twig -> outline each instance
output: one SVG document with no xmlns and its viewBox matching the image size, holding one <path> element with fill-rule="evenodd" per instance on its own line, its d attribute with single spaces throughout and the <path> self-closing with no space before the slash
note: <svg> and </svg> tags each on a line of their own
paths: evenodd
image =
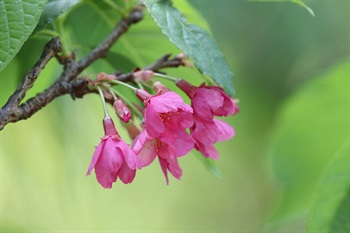
<svg viewBox="0 0 350 233">
<path fill-rule="evenodd" d="M 153 70 L 154 72 L 158 72 L 159 70 L 163 68 L 174 67 L 178 67 L 184 64 L 182 60 L 182 59 L 176 56 L 176 57 L 170 60 L 169 59 L 171 55 L 172 54 L 167 54 L 165 55 L 159 59 L 153 64 L 149 66 L 144 68 L 144 70 Z"/>
<path fill-rule="evenodd" d="M 57 37 L 55 38 L 54 38 L 46 44 L 40 57 L 36 63 L 31 70 L 28 71 L 25 76 L 23 81 L 14 93 L 15 94 L 12 94 L 7 102 L 4 106 L 4 108 L 8 109 L 13 107 L 14 106 L 18 106 L 25 96 L 26 92 L 31 88 L 39 75 L 46 65 L 57 53 L 61 51 L 61 45 L 60 41 L 58 37 Z"/>
<path fill-rule="evenodd" d="M 58 57 L 57 52 L 59 47 L 51 46 L 56 43 L 60 45 L 58 38 L 55 38 L 46 45 L 42 55 L 31 71 L 28 72 L 28 75 L 32 70 L 36 70 L 35 75 L 36 73 L 35 79 L 30 82 L 29 88 L 21 88 L 22 85 L 27 86 L 28 81 L 24 80 L 19 89 L 22 91 L 16 91 L 5 105 L 0 111 L 0 131 L 10 122 L 16 122 L 30 117 L 57 97 L 67 94 L 71 95 L 73 99 L 77 98 L 81 98 L 85 95 L 91 93 L 98 93 L 93 89 L 89 89 L 90 80 L 84 77 L 76 78 L 82 71 L 96 60 L 105 56 L 109 49 L 117 40 L 132 24 L 136 23 L 142 19 L 142 9 L 136 8 L 130 15 L 129 17 L 120 21 L 110 35 L 86 57 L 77 62 L 74 61 L 74 54 L 70 57 L 66 58 Z M 19 105 L 24 96 L 18 101 L 16 101 L 19 95 L 18 93 L 25 93 L 33 84 L 36 78 L 47 63 L 49 59 L 41 59 L 47 56 L 46 54 L 50 54 L 51 58 L 55 55 L 64 66 L 64 70 L 56 82 L 44 91 L 31 98 L 24 103 Z M 170 59 L 171 54 L 166 54 L 159 59 L 154 63 L 142 69 L 145 70 L 151 70 L 157 72 L 162 68 L 173 67 L 177 67 L 183 65 L 182 59 L 177 57 Z M 133 72 L 116 75 L 116 79 L 125 82 L 133 82 Z M 50 52 L 49 48 L 51 48 L 55 52 Z M 106 100 L 112 103 L 112 101 Z"/>
<path fill-rule="evenodd" d="M 128 17 L 120 21 L 109 36 L 88 55 L 84 58 L 77 62 L 74 61 L 73 57 L 58 60 L 64 64 L 64 70 L 56 82 L 43 92 L 30 99 L 25 103 L 19 105 L 26 93 L 33 85 L 36 79 L 49 60 L 56 55 L 61 49 L 59 38 L 55 38 L 46 45 L 42 54 L 38 61 L 30 71 L 26 75 L 23 82 L 15 92 L 9 99 L 7 103 L 0 109 L 0 129 L 1 131 L 8 122 L 16 122 L 23 119 L 27 119 L 58 96 L 65 94 L 76 88 L 71 82 L 74 79 L 87 67 L 99 58 L 103 57 L 120 36 L 126 32 L 131 25 L 140 21 L 143 17 L 143 13 L 141 7 L 135 7 Z"/>
</svg>

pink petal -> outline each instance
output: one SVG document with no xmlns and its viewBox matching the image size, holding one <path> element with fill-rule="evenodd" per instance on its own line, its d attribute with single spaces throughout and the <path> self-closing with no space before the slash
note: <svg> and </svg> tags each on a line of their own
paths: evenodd
<svg viewBox="0 0 350 233">
<path fill-rule="evenodd" d="M 215 149 L 214 145 L 206 145 L 205 148 L 205 153 L 206 157 L 210 158 L 214 160 L 218 159 L 219 155 L 217 150 Z"/>
<path fill-rule="evenodd" d="M 136 155 L 143 149 L 145 143 L 149 140 L 151 140 L 151 138 L 147 132 L 148 131 L 144 130 L 133 140 L 131 147 L 131 148 Z"/>
<path fill-rule="evenodd" d="M 124 158 L 124 160 L 128 166 L 132 169 L 136 169 L 136 165 L 134 157 L 136 157 L 136 155 L 134 153 L 125 142 L 121 141 L 120 140 L 117 146 L 118 153 L 122 154 Z"/>
<path fill-rule="evenodd" d="M 213 115 L 211 111 L 211 109 L 206 100 L 207 97 L 203 95 L 203 91 L 201 95 L 201 93 L 198 95 L 197 93 L 195 96 L 192 100 L 192 105 L 194 113 L 195 118 L 203 122 L 211 122 L 213 119 Z"/>
<path fill-rule="evenodd" d="M 217 151 L 213 145 L 214 144 L 211 144 L 205 145 L 197 142 L 195 146 L 196 149 L 202 153 L 205 157 L 210 158 L 216 160 L 219 156 L 218 152 Z"/>
<path fill-rule="evenodd" d="M 182 170 L 179 165 L 177 159 L 173 159 L 175 160 L 170 160 L 166 161 L 168 162 L 168 168 L 170 172 L 176 179 L 180 179 L 182 175 Z"/>
<path fill-rule="evenodd" d="M 90 175 L 90 174 L 92 170 L 95 166 L 98 160 L 102 150 L 104 143 L 103 139 L 98 146 L 97 146 L 95 150 L 92 158 L 86 175 Z"/>
<path fill-rule="evenodd" d="M 219 131 L 218 137 L 218 141 L 225 141 L 231 138 L 235 135 L 235 132 L 232 126 L 231 126 L 227 123 L 221 120 L 216 120 L 215 118 L 214 122 L 217 127 Z"/>
<path fill-rule="evenodd" d="M 177 136 L 177 132 L 173 130 L 166 130 L 158 139 L 163 143 L 171 145 L 176 140 Z M 181 129 L 184 130 L 186 129 Z"/>
<path fill-rule="evenodd" d="M 101 153 L 100 160 L 97 162 L 101 161 L 106 169 L 108 169 L 112 171 L 118 171 L 124 161 L 124 159 L 123 155 L 120 150 L 117 149 L 119 142 L 111 138 L 107 138 L 105 145 Z"/>
<path fill-rule="evenodd" d="M 173 130 L 183 129 L 188 128 L 192 126 L 194 122 L 193 115 L 191 112 L 181 110 L 177 112 L 172 112 L 170 116 L 169 115 L 168 128 L 169 128 Z"/>
<path fill-rule="evenodd" d="M 221 91 L 220 90 L 221 88 L 213 86 L 207 86 L 204 88 L 198 88 L 196 96 L 196 98 L 201 98 L 207 103 L 211 110 L 211 112 L 213 112 L 223 106 L 224 102 L 224 96 L 223 96 Z"/>
<path fill-rule="evenodd" d="M 169 144 L 162 142 L 160 146 L 159 145 L 158 150 L 157 152 L 159 157 L 165 159 L 173 159 L 175 158 L 176 148 L 172 143 Z"/>
<path fill-rule="evenodd" d="M 141 169 L 142 167 L 142 163 L 138 157 L 136 155 L 130 148 L 127 144 L 122 141 L 120 142 L 122 142 L 119 147 L 123 152 L 124 157 L 125 161 L 130 168 L 133 169 L 137 169 L 135 168 Z"/>
<path fill-rule="evenodd" d="M 96 177 L 98 181 L 102 186 L 106 188 L 110 188 L 112 187 L 112 183 L 116 181 L 118 173 L 119 170 L 124 160 L 122 155 L 119 150 L 117 150 L 115 142 L 115 140 L 110 137 L 105 141 L 105 142 L 104 146 L 101 152 L 100 157 L 97 162 L 95 166 L 95 169 Z"/>
<path fill-rule="evenodd" d="M 202 123 L 198 121 L 196 121 L 195 125 L 191 129 L 191 134 L 193 138 L 197 141 L 201 142 L 203 144 L 213 144 L 217 142 L 218 140 L 219 134 L 219 130 L 215 123 L 214 122 L 208 123 Z"/>
<path fill-rule="evenodd" d="M 157 158 L 159 158 L 159 162 L 164 175 L 166 179 L 166 183 L 168 186 L 169 182 L 167 171 L 167 160 L 163 159 L 159 157 Z"/>
<path fill-rule="evenodd" d="M 214 115 L 219 116 L 227 116 L 235 114 L 239 111 L 237 105 L 231 97 L 226 94 L 222 89 L 221 91 L 222 95 L 224 98 L 224 99 L 223 103 L 221 107 L 213 111 Z"/>
<path fill-rule="evenodd" d="M 136 170 L 134 169 L 132 169 L 125 163 L 124 162 L 120 169 L 118 175 L 120 179 L 124 184 L 128 184 L 132 182 L 133 181 L 136 174 Z"/>
<path fill-rule="evenodd" d="M 153 162 L 157 154 L 154 143 L 154 140 L 150 140 L 152 141 L 147 141 L 144 145 L 143 149 L 139 152 L 138 157 L 140 160 L 142 164 L 142 168 L 143 167 L 147 166 Z"/>
<path fill-rule="evenodd" d="M 174 143 L 175 148 L 177 149 L 175 155 L 175 156 L 180 157 L 178 156 L 183 156 L 189 153 L 194 147 L 194 139 L 184 130 L 182 131 L 178 131 L 177 134 L 177 139 Z"/>
<path fill-rule="evenodd" d="M 190 106 L 186 105 L 181 97 L 177 94 L 173 92 L 170 91 L 163 94 L 156 96 L 152 97 L 150 100 L 150 105 L 153 105 L 156 111 L 160 113 L 165 113 L 171 111 L 177 112 L 178 108 L 186 110 L 191 111 L 191 110 Z"/>
<path fill-rule="evenodd" d="M 158 111 L 156 111 L 153 105 L 148 105 L 145 110 L 144 116 L 145 118 L 145 122 L 147 131 L 150 135 L 154 137 L 158 137 L 160 134 L 160 133 L 164 132 L 165 128 L 164 124 L 158 113 Z"/>
<path fill-rule="evenodd" d="M 117 181 L 118 172 L 111 172 L 107 170 L 101 166 L 96 166 L 95 168 L 96 178 L 99 183 L 105 188 L 109 188 L 109 190 L 112 186 L 112 183 Z"/>
</svg>

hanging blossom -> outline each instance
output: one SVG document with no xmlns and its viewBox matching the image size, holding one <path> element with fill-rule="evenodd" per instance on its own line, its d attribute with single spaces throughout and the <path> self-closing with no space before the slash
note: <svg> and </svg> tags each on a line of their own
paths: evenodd
<svg viewBox="0 0 350 233">
<path fill-rule="evenodd" d="M 214 146 L 215 143 L 219 141 L 225 141 L 231 138 L 235 135 L 234 129 L 230 125 L 223 121 L 214 119 L 214 116 L 227 116 L 236 114 L 239 110 L 237 105 L 233 99 L 225 93 L 221 87 L 215 86 L 207 86 L 203 83 L 198 87 L 192 85 L 186 81 L 182 79 L 176 82 L 176 85 L 188 95 L 191 100 L 191 105 L 193 109 L 194 123 L 192 127 L 190 128 L 191 134 L 195 141 L 195 148 L 202 153 L 206 158 L 218 159 L 218 153 Z"/>
<path fill-rule="evenodd" d="M 136 173 L 136 168 L 141 169 L 142 167 L 141 162 L 135 154 L 129 147 L 122 139 L 118 133 L 111 118 L 107 116 L 103 119 L 103 123 L 105 134 L 100 143 L 96 148 L 91 161 L 90 165 L 88 169 L 87 175 L 90 175 L 92 169 L 95 169 L 96 177 L 99 183 L 105 188 L 111 188 L 114 181 L 115 183 L 118 177 L 125 184 L 132 183 Z"/>
<path fill-rule="evenodd" d="M 180 179 L 182 171 L 178 164 L 177 158 L 186 154 L 194 148 L 194 140 L 185 130 L 193 125 L 193 110 L 189 105 L 185 104 L 182 98 L 175 93 L 170 91 L 163 94 L 159 93 L 153 96 L 143 90 L 138 90 L 136 94 L 144 103 L 145 107 L 144 114 L 144 129 L 140 134 L 133 142 L 132 149 L 138 156 L 142 162 L 143 166 L 147 166 L 152 163 L 157 155 L 167 183 L 169 182 L 168 175 L 168 170 L 175 178 Z"/>
<path fill-rule="evenodd" d="M 152 83 L 157 95 L 151 95 L 146 91 L 114 79 L 114 76 L 101 73 L 93 84 L 97 87 L 101 96 L 105 113 L 103 123 L 105 134 L 100 143 L 95 150 L 87 174 L 88 176 L 94 168 L 99 183 L 106 188 L 111 188 L 113 183 L 119 178 L 125 184 L 131 183 L 135 178 L 136 170 L 151 164 L 157 157 L 167 184 L 169 183 L 168 171 L 179 180 L 182 175 L 182 170 L 179 165 L 178 158 L 187 154 L 194 148 L 199 151 L 207 158 L 218 159 L 218 153 L 214 146 L 215 142 L 228 140 L 233 137 L 235 133 L 233 128 L 225 122 L 214 117 L 223 117 L 236 114 L 239 110 L 237 105 L 233 99 L 225 93 L 222 87 L 201 85 L 196 87 L 184 80 L 180 80 L 163 74 L 154 73 L 150 71 L 136 71 L 133 75 L 136 82 L 148 85 Z M 130 136 L 133 140 L 131 148 L 123 141 L 115 128 L 113 121 L 108 115 L 104 99 L 113 97 L 114 101 L 113 105 L 117 115 L 123 122 Z M 126 99 L 120 99 L 116 96 L 117 92 L 110 88 L 110 84 L 119 84 L 136 91 L 136 96 L 144 103 L 144 109 Z M 154 75 L 175 81 L 177 86 L 185 92 L 191 100 L 191 106 L 187 105 L 179 95 L 171 91 L 159 81 L 155 82 L 151 80 Z M 140 130 L 131 119 L 131 110 L 143 119 Z M 186 130 L 189 129 L 190 135 Z"/>
</svg>

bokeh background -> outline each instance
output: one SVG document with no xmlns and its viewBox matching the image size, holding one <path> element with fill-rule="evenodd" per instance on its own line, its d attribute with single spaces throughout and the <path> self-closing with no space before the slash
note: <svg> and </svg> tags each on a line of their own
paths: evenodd
<svg viewBox="0 0 350 233">
<path fill-rule="evenodd" d="M 239 99 L 240 114 L 224 119 L 235 127 L 236 135 L 232 140 L 216 144 L 221 156 L 216 163 L 222 174 L 220 178 L 209 170 L 198 157 L 198 153 L 194 152 L 180 159 L 183 175 L 181 182 L 172 178 L 168 187 L 157 163 L 139 171 L 133 183 L 127 186 L 117 181 L 111 190 L 103 189 L 96 181 L 95 176 L 85 176 L 93 151 L 103 133 L 101 121 L 103 116 L 99 96 L 89 95 L 75 101 L 68 96 L 60 97 L 26 121 L 10 124 L 0 133 L 1 173 L 1 225 L 3 232 L 226 232 L 305 232 L 307 221 L 306 213 L 317 182 L 325 166 L 335 152 L 348 148 L 349 130 L 349 66 L 350 4 L 349 0 L 329 1 L 305 1 L 315 12 L 314 18 L 304 8 L 292 3 L 265 3 L 241 1 L 220 1 L 191 0 L 191 4 L 206 20 L 212 32 L 234 72 L 235 98 Z M 25 57 L 38 56 L 46 39 L 37 36 L 28 41 L 18 55 L 0 75 L 0 105 L 4 104 L 25 72 L 35 62 Z M 127 57 L 129 52 L 122 50 L 137 40 L 141 40 L 140 53 L 135 63 L 142 67 L 168 52 L 178 52 L 163 36 L 161 44 L 140 24 L 131 30 L 129 40 L 123 40 L 114 48 Z M 86 28 L 79 28 L 78 21 L 95 20 L 95 16 L 74 8 L 77 16 L 68 19 L 67 30 L 78 38 L 88 40 L 92 46 L 105 36 L 103 30 L 96 29 L 83 33 Z M 28 96 L 44 89 L 53 81 L 60 71 L 56 62 L 52 60 Z M 196 71 L 184 68 L 174 71 L 169 68 L 168 73 L 180 77 L 185 77 L 198 83 Z M 201 21 L 196 15 L 184 13 L 190 22 Z M 147 16 L 146 26 L 155 27 Z M 95 26 L 87 23 L 91 29 Z"/>
</svg>

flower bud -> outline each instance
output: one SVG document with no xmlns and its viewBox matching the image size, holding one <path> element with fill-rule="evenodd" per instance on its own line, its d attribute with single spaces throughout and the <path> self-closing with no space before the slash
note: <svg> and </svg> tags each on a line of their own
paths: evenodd
<svg viewBox="0 0 350 233">
<path fill-rule="evenodd" d="M 131 118 L 131 114 L 129 109 L 126 105 L 121 99 L 118 99 L 114 101 L 113 105 L 115 109 L 117 115 L 122 121 L 126 123 L 129 122 L 130 118 Z"/>
<path fill-rule="evenodd" d="M 157 92 L 159 92 L 163 94 L 168 91 L 170 90 L 165 86 L 165 85 L 158 81 L 156 81 L 153 85 L 154 90 Z"/>
<path fill-rule="evenodd" d="M 138 71 L 137 71 L 133 73 L 135 83 L 136 82 L 146 82 L 150 80 L 151 80 L 154 75 L 154 72 L 150 70 L 140 70 Z"/>
</svg>

